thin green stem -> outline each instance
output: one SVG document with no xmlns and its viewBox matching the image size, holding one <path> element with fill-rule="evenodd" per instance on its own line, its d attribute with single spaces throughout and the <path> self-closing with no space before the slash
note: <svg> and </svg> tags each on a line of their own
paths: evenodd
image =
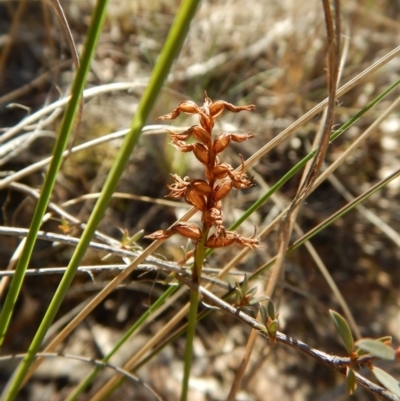
<svg viewBox="0 0 400 401">
<path fill-rule="evenodd" d="M 199 298 L 197 291 L 190 290 L 190 305 L 188 317 L 188 323 L 186 339 L 186 345 L 184 359 L 184 368 L 181 395 L 180 401 L 187 401 L 189 385 L 189 381 L 191 369 L 193 353 L 193 344 L 195 333 L 196 326 L 197 322 L 197 314 L 198 310 Z"/>
<path fill-rule="evenodd" d="M 196 328 L 199 299 L 199 295 L 195 290 L 190 290 L 190 305 L 188 317 L 188 322 L 184 360 L 184 371 L 182 384 L 181 401 L 186 401 L 188 396 L 189 382 L 193 353 L 193 344 Z M 198 284 L 201 276 L 201 273 L 205 257 L 205 243 L 207 239 L 209 231 L 209 227 L 203 227 L 203 232 L 201 240 L 196 244 L 195 257 L 193 269 L 193 281 Z"/>
</svg>

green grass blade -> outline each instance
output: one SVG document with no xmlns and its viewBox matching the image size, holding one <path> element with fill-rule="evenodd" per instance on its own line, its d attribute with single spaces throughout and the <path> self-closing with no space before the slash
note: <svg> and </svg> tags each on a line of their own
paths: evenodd
<svg viewBox="0 0 400 401">
<path fill-rule="evenodd" d="M 72 128 L 79 103 L 91 62 L 102 27 L 105 15 L 107 0 L 99 0 L 94 11 L 88 32 L 80 66 L 78 69 L 72 88 L 72 96 L 67 106 L 57 141 L 53 153 L 53 158 L 50 164 L 48 173 L 45 180 L 42 192 L 39 198 L 32 221 L 26 244 L 16 269 L 16 273 L 12 280 L 11 284 L 0 319 L 0 327 L 1 339 L 3 339 L 11 317 L 13 307 L 17 298 L 19 292 L 35 241 L 36 236 L 38 231 L 52 191 L 58 170 L 61 164 L 62 158 L 62 154 L 66 147 L 68 138 Z M 44 337 L 45 331 L 42 337 L 36 339 L 35 346 L 31 345 L 26 357 L 20 364 L 14 375 L 10 385 L 3 390 L 3 400 L 8 401 L 14 400 L 24 379 L 25 375 L 37 352 Z M 52 314 L 55 315 L 56 311 Z"/>
<path fill-rule="evenodd" d="M 45 335 L 53 320 L 66 294 L 93 235 L 100 221 L 103 216 L 120 177 L 138 140 L 143 126 L 154 104 L 171 67 L 173 61 L 178 54 L 189 29 L 190 23 L 195 13 L 199 0 L 186 0 L 181 6 L 174 22 L 145 92 L 139 104 L 138 109 L 133 119 L 130 131 L 125 138 L 120 151 L 103 187 L 101 194 L 90 217 L 86 228 L 83 233 L 79 244 L 75 250 L 66 272 L 63 277 L 47 311 L 23 361 L 19 366 L 10 387 L 6 389 L 4 401 L 10 401 L 14 399 L 35 356 L 41 345 Z M 96 35 L 101 31 L 93 28 L 93 23 L 103 21 L 106 7 L 107 0 L 99 0 L 94 11 L 91 28 L 88 35 Z M 88 42 L 94 40 L 92 36 Z M 102 24 L 97 24 L 98 29 Z"/>
<path fill-rule="evenodd" d="M 70 133 L 74 123 L 77 110 L 81 97 L 95 44 L 96 37 L 92 36 L 88 38 L 86 46 L 86 53 L 83 54 L 81 67 L 78 70 L 73 84 L 72 91 L 73 95 L 68 103 L 62 122 L 59 134 L 57 138 L 49 168 L 45 178 L 41 194 L 38 200 L 31 223 L 29 233 L 26 239 L 26 243 L 24 247 L 17 265 L 15 274 L 11 282 L 10 286 L 0 317 L 0 344 L 2 344 L 10 321 L 12 316 L 14 306 L 18 297 L 23 281 L 26 269 L 28 265 L 36 240 L 37 233 L 41 225 L 43 216 L 46 210 L 62 160 L 62 155 L 66 147 Z"/>
</svg>

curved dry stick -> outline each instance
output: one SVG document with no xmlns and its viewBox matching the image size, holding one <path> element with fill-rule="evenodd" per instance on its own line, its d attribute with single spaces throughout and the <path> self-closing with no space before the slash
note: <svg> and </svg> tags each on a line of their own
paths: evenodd
<svg viewBox="0 0 400 401">
<path fill-rule="evenodd" d="M 17 181 L 26 176 L 41 169 L 49 164 L 51 160 L 51 156 L 30 165 L 25 168 L 18 171 L 8 176 L 0 181 L 0 189 L 7 187 L 11 182 Z M 72 148 L 70 152 L 74 153 L 96 146 L 100 144 L 124 137 L 129 131 L 129 129 L 119 131 L 99 137 Z M 150 134 L 153 133 L 165 133 L 165 125 L 150 125 L 143 128 L 142 132 Z M 172 128 L 177 131 L 185 130 L 180 127 L 168 126 L 168 128 Z M 63 152 L 63 157 L 65 157 L 69 154 L 67 150 Z"/>
<path fill-rule="evenodd" d="M 340 7 L 339 0 L 334 0 L 333 15 L 329 0 L 322 0 L 323 4 L 327 35 L 328 49 L 328 67 L 327 71 L 328 91 L 328 96 L 326 114 L 322 133 L 316 154 L 304 180 L 301 184 L 296 196 L 290 206 L 287 214 L 283 216 L 279 233 L 279 248 L 275 264 L 274 265 L 266 289 L 266 296 L 272 297 L 275 287 L 282 272 L 284 260 L 289 243 L 298 209 L 302 200 L 306 197 L 316 179 L 322 165 L 328 147 L 333 124 L 339 66 L 340 59 L 339 55 L 340 51 Z M 236 371 L 234 378 L 227 401 L 234 401 L 249 362 L 256 339 L 256 332 L 252 330 L 247 341 L 243 357 Z"/>
</svg>

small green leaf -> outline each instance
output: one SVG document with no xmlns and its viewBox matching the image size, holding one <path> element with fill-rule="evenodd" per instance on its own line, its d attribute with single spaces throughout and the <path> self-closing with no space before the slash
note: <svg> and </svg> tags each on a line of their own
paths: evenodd
<svg viewBox="0 0 400 401">
<path fill-rule="evenodd" d="M 353 370 L 351 368 L 347 367 L 346 370 L 346 381 L 348 394 L 350 395 L 354 393 L 357 387 L 357 383 L 355 374 Z"/>
<path fill-rule="evenodd" d="M 252 305 L 257 304 L 266 300 L 266 297 L 264 296 L 260 296 L 262 297 L 253 298 L 249 303 L 249 305 Z"/>
<path fill-rule="evenodd" d="M 142 238 L 144 233 L 144 230 L 142 229 L 136 233 L 131 237 L 129 238 L 128 236 L 128 240 L 127 244 L 129 245 L 132 244 L 136 242 Z"/>
<path fill-rule="evenodd" d="M 247 275 L 245 274 L 243 282 L 241 287 L 244 294 L 246 294 L 248 289 L 248 284 L 249 284 Z"/>
<path fill-rule="evenodd" d="M 398 381 L 393 377 L 381 369 L 374 366 L 372 371 L 379 382 L 390 391 L 394 394 L 400 397 L 400 382 Z"/>
<path fill-rule="evenodd" d="M 268 320 L 268 316 L 267 311 L 264 305 L 261 304 L 260 307 L 260 312 L 262 320 L 263 324 L 264 323 Z"/>
<path fill-rule="evenodd" d="M 269 300 L 267 307 L 268 309 L 268 315 L 271 319 L 275 319 L 275 310 L 274 305 L 272 301 L 273 300 Z"/>
<path fill-rule="evenodd" d="M 368 354 L 368 352 L 360 348 L 359 347 L 356 351 L 356 356 L 359 357 L 360 357 L 364 355 Z"/>
<path fill-rule="evenodd" d="M 277 320 L 273 320 L 267 325 L 267 329 L 270 335 L 275 336 L 278 328 L 278 322 Z"/>
<path fill-rule="evenodd" d="M 391 345 L 392 343 L 392 336 L 383 336 L 385 337 L 381 337 L 375 340 L 383 343 L 386 343 L 386 345 Z"/>
<path fill-rule="evenodd" d="M 344 318 L 338 313 L 332 310 L 329 310 L 332 319 L 335 325 L 336 329 L 343 341 L 346 349 L 350 355 L 354 348 L 354 342 L 352 334 L 350 329 L 349 326 Z"/>
<path fill-rule="evenodd" d="M 121 242 L 124 246 L 127 242 L 129 238 L 129 233 L 127 229 L 124 229 L 123 234 L 121 241 Z"/>
<path fill-rule="evenodd" d="M 379 341 L 379 340 L 365 338 L 357 341 L 355 345 L 365 351 L 377 357 L 384 359 L 391 360 L 395 360 L 395 352 L 393 348 Z"/>
<path fill-rule="evenodd" d="M 257 288 L 255 287 L 253 287 L 247 291 L 246 294 L 247 295 L 251 297 L 253 297 L 257 291 Z"/>
</svg>

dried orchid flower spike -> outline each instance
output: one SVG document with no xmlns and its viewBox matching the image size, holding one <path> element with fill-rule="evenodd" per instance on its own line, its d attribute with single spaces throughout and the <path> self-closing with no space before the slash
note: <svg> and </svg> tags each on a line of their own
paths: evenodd
<svg viewBox="0 0 400 401">
<path fill-rule="evenodd" d="M 196 251 L 203 247 L 214 248 L 229 246 L 236 244 L 254 249 L 259 246 L 259 240 L 252 238 L 246 238 L 233 231 L 227 231 L 223 224 L 222 200 L 233 189 L 244 189 L 253 185 L 253 179 L 246 177 L 243 157 L 241 156 L 241 168 L 236 171 L 230 164 L 219 161 L 218 157 L 229 145 L 232 141 L 240 143 L 250 139 L 255 135 L 250 132 L 244 134 L 222 133 L 213 137 L 213 129 L 216 119 L 226 110 L 233 112 L 250 111 L 255 109 L 254 105 L 237 106 L 221 100 L 213 102 L 205 92 L 203 98 L 202 107 L 189 100 L 182 102 L 170 113 L 158 118 L 162 120 L 169 120 L 177 118 L 181 113 L 198 115 L 200 125 L 194 125 L 182 133 L 168 130 L 173 145 L 181 152 L 192 152 L 200 163 L 204 166 L 205 179 L 192 179 L 188 177 L 182 178 L 175 174 L 172 175 L 174 182 L 166 187 L 171 191 L 167 196 L 174 198 L 182 198 L 202 213 L 201 222 L 201 228 L 192 223 L 179 222 L 167 230 L 159 230 L 146 237 L 150 239 L 165 239 L 175 234 L 179 234 L 194 241 L 196 245 Z M 192 143 L 186 143 L 192 137 L 198 142 Z M 199 276 L 199 270 L 196 274 L 196 280 Z M 212 228 L 213 233 L 209 235 Z"/>
</svg>

